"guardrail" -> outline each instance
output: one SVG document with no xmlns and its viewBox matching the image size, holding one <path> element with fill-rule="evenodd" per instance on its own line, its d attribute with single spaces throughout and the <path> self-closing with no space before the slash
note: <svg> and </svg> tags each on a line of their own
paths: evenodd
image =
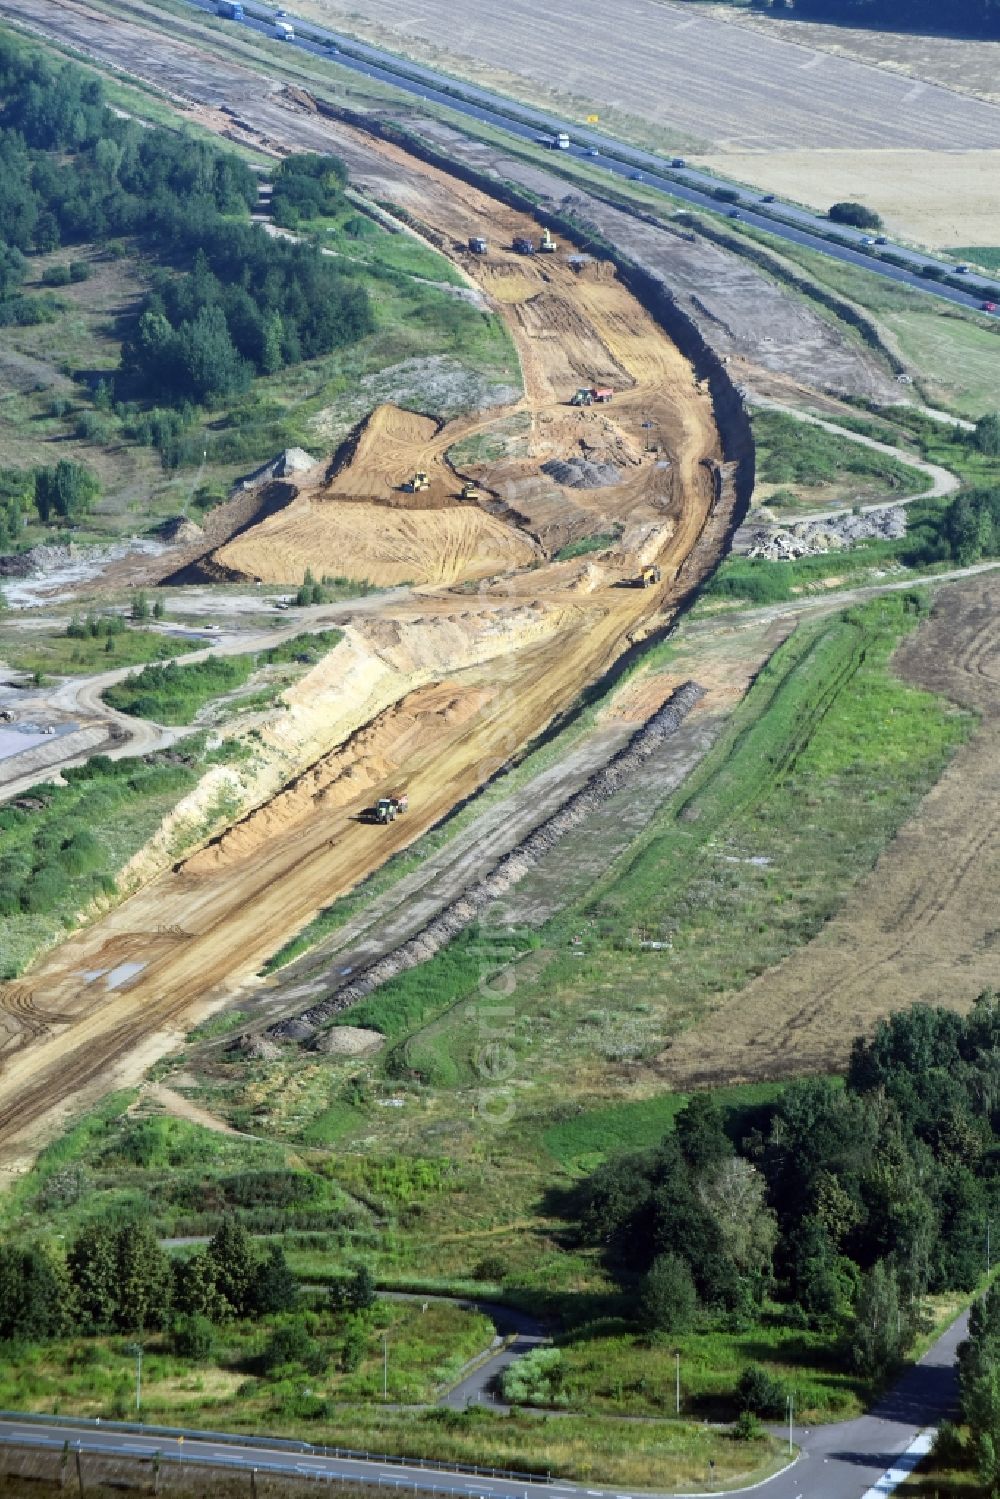
<svg viewBox="0 0 1000 1499">
<path fill-rule="evenodd" d="M 552 1483 L 551 1473 L 530 1472 L 400 1455 L 312 1443 L 286 1438 L 150 1425 L 136 1422 L 6 1411 L 0 1411 L 0 1421 L 64 1430 L 108 1432 L 195 1442 L 213 1442 L 223 1445 L 257 1448 L 302 1456 L 347 1461 L 364 1461 L 386 1466 L 409 1467 L 431 1472 L 446 1472 L 478 1477 L 533 1483 Z"/>
</svg>

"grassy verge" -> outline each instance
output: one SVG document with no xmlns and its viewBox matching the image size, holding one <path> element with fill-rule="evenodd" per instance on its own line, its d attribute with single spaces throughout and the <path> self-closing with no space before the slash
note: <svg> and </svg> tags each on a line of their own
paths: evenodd
<svg viewBox="0 0 1000 1499">
<path fill-rule="evenodd" d="M 754 413 L 752 424 L 757 451 L 757 477 L 763 483 L 814 488 L 831 486 L 852 488 L 852 497 L 863 490 L 863 496 L 919 493 L 929 485 L 926 476 L 898 460 L 844 437 L 800 421 L 783 413 L 764 410 Z"/>
<path fill-rule="evenodd" d="M 115 710 L 166 724 L 188 724 L 212 700 L 234 692 L 248 681 L 254 673 L 265 667 L 295 664 L 308 667 L 334 648 L 342 637 L 339 631 L 332 630 L 299 637 L 264 652 L 212 657 L 184 666 L 171 662 L 166 665 L 151 665 L 120 683 L 105 690 L 102 698 Z M 253 707 L 270 704 L 278 688 L 273 684 L 240 706 Z"/>
</svg>

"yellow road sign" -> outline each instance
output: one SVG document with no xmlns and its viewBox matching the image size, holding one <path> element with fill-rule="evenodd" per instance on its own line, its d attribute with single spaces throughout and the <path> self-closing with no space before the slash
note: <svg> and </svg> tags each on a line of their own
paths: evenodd
<svg viewBox="0 0 1000 1499">
<path fill-rule="evenodd" d="M 591 114 L 586 117 L 588 123 L 595 124 L 599 122 L 599 115 L 595 114 Z"/>
</svg>

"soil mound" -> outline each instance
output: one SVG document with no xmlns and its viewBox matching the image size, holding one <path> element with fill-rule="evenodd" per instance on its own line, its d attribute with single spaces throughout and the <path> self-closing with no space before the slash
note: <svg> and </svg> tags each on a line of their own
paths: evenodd
<svg viewBox="0 0 1000 1499">
<path fill-rule="evenodd" d="M 186 517 L 179 515 L 168 519 L 159 527 L 158 534 L 162 540 L 173 543 L 192 543 L 201 539 L 204 533 L 201 527 Z"/>
<path fill-rule="evenodd" d="M 450 584 L 460 580 L 482 578 L 527 565 L 536 557 L 532 542 L 512 527 L 472 506 L 426 511 L 400 510 L 354 501 L 346 503 L 317 496 L 300 496 L 290 507 L 219 550 L 214 559 L 225 568 L 267 583 L 301 582 L 308 567 L 317 576 L 340 576 L 385 586 L 412 583 Z"/>
<path fill-rule="evenodd" d="M 596 489 L 620 484 L 623 476 L 614 464 L 606 462 L 594 462 L 580 457 L 568 460 L 554 459 L 542 464 L 542 472 L 563 487 L 582 489 Z"/>
<path fill-rule="evenodd" d="M 339 451 L 321 486 L 303 486 L 294 502 L 213 553 L 213 561 L 226 572 L 263 581 L 289 584 L 302 580 L 308 567 L 317 576 L 339 576 L 386 586 L 408 583 L 445 584 L 486 577 L 526 565 L 537 557 L 534 544 L 514 527 L 471 504 L 458 504 L 459 479 L 445 462 L 439 439 L 440 424 L 431 417 L 383 404 Z M 419 489 L 412 484 L 417 475 L 425 476 Z"/>
</svg>

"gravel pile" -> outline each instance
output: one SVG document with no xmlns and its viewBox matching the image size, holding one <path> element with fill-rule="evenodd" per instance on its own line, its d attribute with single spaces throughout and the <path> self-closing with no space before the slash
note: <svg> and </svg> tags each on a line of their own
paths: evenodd
<svg viewBox="0 0 1000 1499">
<path fill-rule="evenodd" d="M 542 464 L 542 472 L 561 486 L 579 489 L 595 489 L 612 486 L 622 482 L 622 474 L 613 463 L 597 463 L 581 458 L 574 458 L 568 460 L 554 459 Z"/>
<path fill-rule="evenodd" d="M 689 712 L 704 695 L 706 689 L 691 681 L 682 685 L 665 704 L 600 771 L 594 773 L 577 793 L 494 866 L 493 870 L 438 915 L 426 928 L 394 951 L 373 963 L 350 981 L 336 987 L 328 997 L 295 1018 L 277 1023 L 266 1035 L 280 1041 L 303 1041 L 331 1018 L 351 1006 L 389 980 L 431 958 L 517 882 L 592 811 L 630 783 L 636 772 L 663 742 L 675 734 Z"/>
<path fill-rule="evenodd" d="M 767 560 L 791 560 L 848 548 L 860 542 L 870 540 L 898 540 L 905 536 L 907 527 L 905 509 L 900 506 L 890 506 L 858 515 L 850 513 L 827 519 L 799 523 L 778 529 L 758 529 L 751 537 L 747 557 Z"/>
</svg>

